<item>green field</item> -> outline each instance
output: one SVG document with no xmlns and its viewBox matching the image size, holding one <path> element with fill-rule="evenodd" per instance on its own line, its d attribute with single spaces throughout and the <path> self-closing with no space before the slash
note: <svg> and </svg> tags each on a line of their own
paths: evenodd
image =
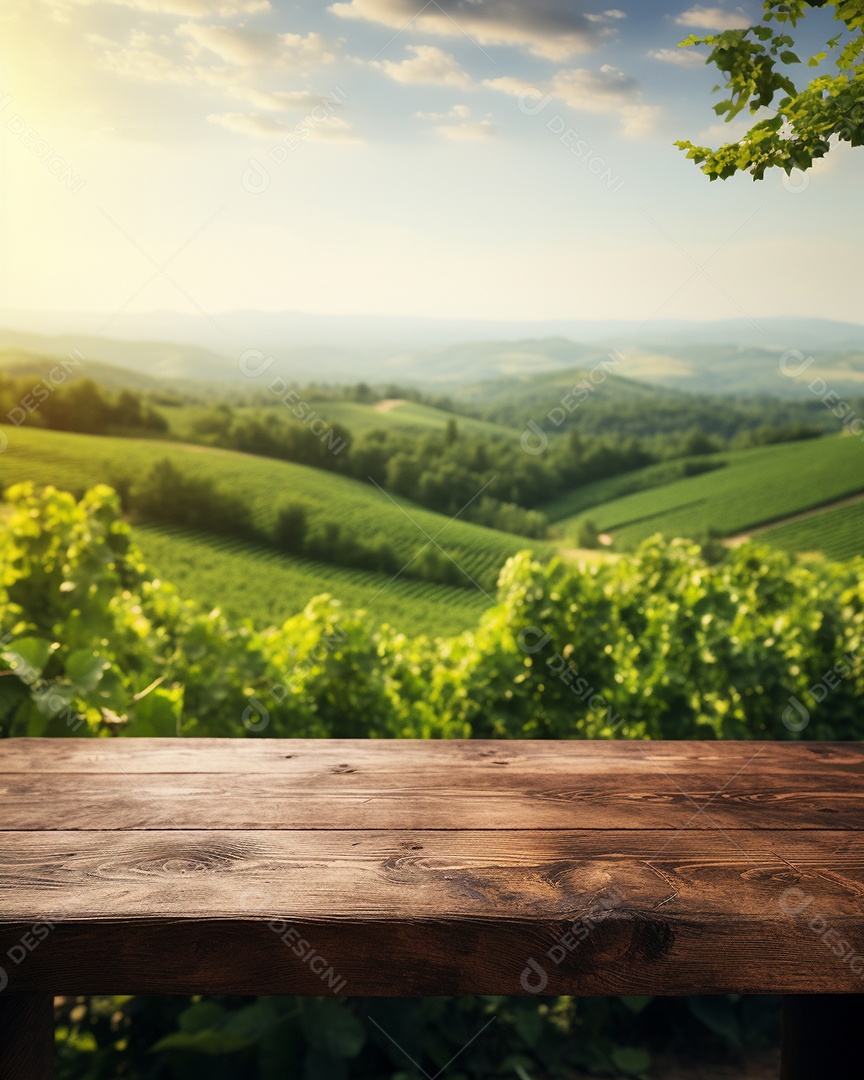
<svg viewBox="0 0 864 1080">
<path fill-rule="evenodd" d="M 785 523 L 759 533 L 758 539 L 792 552 L 820 552 L 830 559 L 840 561 L 864 554 L 864 500 L 856 503 L 822 511 L 805 519 Z"/>
<path fill-rule="evenodd" d="M 585 511 L 623 496 L 656 488 L 685 478 L 689 469 L 707 471 L 725 466 L 726 455 L 711 455 L 660 462 L 656 464 L 584 485 L 544 505 L 542 511 L 552 523 L 570 524 L 566 519 L 582 517 Z"/>
<path fill-rule="evenodd" d="M 582 511 L 560 520 L 558 526 L 572 532 L 581 520 L 590 519 L 601 531 L 611 533 L 618 550 L 627 550 L 655 532 L 670 536 L 697 537 L 711 530 L 724 537 L 864 491 L 864 445 L 853 437 L 827 436 L 820 439 L 781 444 L 718 455 L 715 460 L 726 463 L 716 470 L 600 502 L 596 484 L 585 488 L 576 496 L 586 501 Z M 604 483 L 608 499 L 614 484 L 639 483 L 639 472 Z M 639 471 L 647 475 L 658 466 Z"/>
<path fill-rule="evenodd" d="M 375 405 L 342 401 L 316 403 L 315 409 L 330 422 L 342 424 L 354 435 L 375 429 L 394 430 L 417 434 L 445 430 L 449 420 L 455 420 L 459 433 L 484 437 L 518 438 L 520 432 L 494 423 L 462 416 L 431 406 L 410 401 L 400 401 L 388 407 L 388 403 L 380 402 Z"/>
<path fill-rule="evenodd" d="M 288 500 L 306 506 L 310 527 L 322 522 L 338 522 L 344 534 L 372 542 L 385 537 L 401 563 L 408 563 L 432 536 L 463 572 L 464 587 L 474 589 L 472 578 L 490 591 L 506 558 L 529 547 L 540 555 L 551 553 L 550 545 L 443 516 L 400 499 L 393 501 L 372 485 L 302 465 L 223 450 L 154 440 L 114 438 L 21 428 L 11 432 L 8 449 L 0 458 L 0 485 L 26 480 L 79 491 L 98 482 L 113 483 L 142 476 L 156 460 L 167 458 L 189 475 L 210 479 L 220 488 L 244 498 L 256 526 L 267 531 L 273 527 L 280 505 Z"/>
<path fill-rule="evenodd" d="M 487 421 L 466 417 L 435 407 L 410 401 L 393 399 L 391 403 L 381 402 L 370 404 L 341 400 L 309 400 L 317 414 L 329 423 L 342 425 L 355 437 L 374 429 L 421 435 L 446 429 L 449 420 L 455 420 L 459 433 L 489 438 L 519 438 L 520 431 Z M 159 410 L 170 425 L 173 436 L 181 439 L 194 437 L 196 423 L 212 415 L 213 407 L 206 405 L 184 405 L 175 407 L 162 406 Z M 241 406 L 234 409 L 235 415 L 240 418 L 254 416 L 261 419 L 270 416 L 294 422 L 291 411 L 277 404 L 273 407 Z"/>
<path fill-rule="evenodd" d="M 273 550 L 231 539 L 190 534 L 173 527 L 139 526 L 132 531 L 150 572 L 177 587 L 181 595 L 210 607 L 218 607 L 235 621 L 249 619 L 258 627 L 281 625 L 286 619 L 302 611 L 312 596 L 329 592 L 350 609 L 364 609 L 375 624 L 387 623 L 407 635 L 452 636 L 475 624 L 489 602 L 480 591 L 416 581 L 401 576 L 388 583 L 388 577 L 372 572 L 332 566 L 307 559 L 283 555 Z"/>
</svg>

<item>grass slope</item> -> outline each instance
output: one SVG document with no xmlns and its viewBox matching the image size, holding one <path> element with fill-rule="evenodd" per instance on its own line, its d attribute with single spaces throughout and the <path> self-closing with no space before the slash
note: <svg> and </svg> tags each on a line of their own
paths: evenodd
<svg viewBox="0 0 864 1080">
<path fill-rule="evenodd" d="M 864 490 L 864 447 L 858 439 L 836 436 L 727 453 L 714 458 L 727 464 L 713 471 L 612 498 L 597 505 L 593 500 L 599 492 L 583 489 L 582 498 L 592 500 L 584 509 L 559 521 L 559 527 L 571 529 L 588 517 L 603 531 L 611 533 L 619 550 L 630 548 L 657 531 L 668 536 L 697 536 L 711 530 L 726 536 L 812 508 Z M 641 476 L 634 472 L 629 481 L 637 485 Z M 639 472 L 648 475 L 653 466 Z"/>
<path fill-rule="evenodd" d="M 460 433 L 485 437 L 514 439 L 519 437 L 520 432 L 498 424 L 462 416 L 452 412 L 416 402 L 396 399 L 392 402 L 380 402 L 375 405 L 350 402 L 323 402 L 315 405 L 316 410 L 330 422 L 343 424 L 353 435 L 374 429 L 395 430 L 418 434 L 444 430 L 450 420 L 454 420 Z"/>
<path fill-rule="evenodd" d="M 385 537 L 402 563 L 409 563 L 432 536 L 461 569 L 466 588 L 474 588 L 472 578 L 491 590 L 499 569 L 509 556 L 529 547 L 542 556 L 552 551 L 550 545 L 445 517 L 400 499 L 392 500 L 374 486 L 306 466 L 222 450 L 155 440 L 114 438 L 22 428 L 10 433 L 8 450 L 0 457 L 0 485 L 26 480 L 80 491 L 98 482 L 114 483 L 123 478 L 133 479 L 148 471 L 154 461 L 167 458 L 190 475 L 209 478 L 224 490 L 235 492 L 248 503 L 254 523 L 263 530 L 273 527 L 279 507 L 288 500 L 305 505 L 311 528 L 320 522 L 338 522 L 344 534 L 369 540 Z"/>
<path fill-rule="evenodd" d="M 614 476 L 582 486 L 548 503 L 541 508 L 551 523 L 569 524 L 567 519 L 585 516 L 585 511 L 623 496 L 664 486 L 686 477 L 690 468 L 704 472 L 710 468 L 724 467 L 725 456 L 713 455 L 709 458 L 702 456 L 662 462 L 634 471 Z"/>
<path fill-rule="evenodd" d="M 522 432 L 493 423 L 462 416 L 443 409 L 408 401 L 399 401 L 395 404 L 379 410 L 375 405 L 344 401 L 310 401 L 315 413 L 330 424 L 341 424 L 355 437 L 372 430 L 399 431 L 416 435 L 445 430 L 449 420 L 454 420 L 460 433 L 513 440 L 518 438 Z M 173 436 L 181 440 L 193 438 L 196 424 L 212 414 L 212 405 L 185 405 L 178 407 L 162 407 L 160 411 L 170 425 Z M 240 418 L 254 417 L 264 420 L 271 416 L 293 422 L 291 411 L 281 407 L 267 408 L 250 406 L 235 408 L 235 415 Z"/>
<path fill-rule="evenodd" d="M 240 541 L 188 533 L 175 527 L 138 526 L 132 531 L 150 572 L 176 586 L 183 596 L 222 610 L 233 620 L 249 619 L 258 627 L 278 625 L 302 610 L 312 596 L 329 592 L 350 609 L 365 609 L 374 624 L 387 623 L 407 635 L 452 636 L 475 624 L 489 602 L 479 591 L 416 581 L 400 577 L 388 583 L 387 577 L 373 572 L 336 567 L 306 559 L 292 557 Z"/>
<path fill-rule="evenodd" d="M 14 377 L 31 377 L 34 383 L 46 378 L 50 385 L 90 378 L 109 391 L 128 389 L 142 391 L 157 391 L 161 389 L 159 381 L 145 374 L 131 371 L 106 363 L 95 360 L 79 360 L 77 354 L 63 355 L 48 355 L 20 349 L 0 349 L 0 373 Z M 56 376 L 51 378 L 52 371 Z"/>
<path fill-rule="evenodd" d="M 495 408 L 522 427 L 531 418 L 539 421 L 580 383 L 587 380 L 592 389 L 591 399 L 619 402 L 647 401 L 658 396 L 657 388 L 625 377 L 626 363 L 615 364 L 606 351 L 598 349 L 591 354 L 588 362 L 582 366 L 530 374 L 497 378 L 458 388 L 459 401 L 485 409 Z"/>
<path fill-rule="evenodd" d="M 851 505 L 825 510 L 803 520 L 785 523 L 760 533 L 758 539 L 792 552 L 822 552 L 827 558 L 840 561 L 864 554 L 864 500 Z"/>
</svg>

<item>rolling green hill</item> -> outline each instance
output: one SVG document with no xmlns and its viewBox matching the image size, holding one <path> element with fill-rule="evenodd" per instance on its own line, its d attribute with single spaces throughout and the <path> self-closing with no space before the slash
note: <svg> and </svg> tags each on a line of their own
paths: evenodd
<svg viewBox="0 0 864 1080">
<path fill-rule="evenodd" d="M 311 528 L 323 522 L 337 522 L 344 533 L 370 540 L 385 538 L 401 563 L 409 563 L 433 537 L 462 572 L 465 588 L 475 588 L 475 581 L 491 592 L 500 567 L 509 556 L 530 547 L 542 555 L 552 551 L 549 545 L 446 517 L 401 499 L 392 499 L 372 485 L 298 464 L 188 444 L 64 433 L 23 427 L 10 433 L 9 446 L 0 459 L 0 482 L 5 486 L 25 479 L 79 491 L 98 482 L 114 484 L 139 478 L 156 461 L 166 458 L 189 475 L 210 480 L 223 490 L 240 496 L 249 506 L 253 524 L 266 532 L 273 528 L 280 505 L 287 501 L 305 506 Z"/>
<path fill-rule="evenodd" d="M 658 396 L 657 388 L 622 376 L 627 364 L 623 360 L 616 362 L 606 351 L 597 349 L 592 352 L 584 366 L 564 368 L 560 370 L 535 372 L 519 376 L 504 376 L 460 387 L 457 392 L 459 401 L 499 417 L 501 422 L 513 424 L 523 428 L 528 419 L 539 421 L 579 384 L 587 380 L 591 388 L 590 401 L 622 402 L 647 401 Z M 662 391 L 666 397 L 677 397 L 676 391 Z"/>
<path fill-rule="evenodd" d="M 559 520 L 558 526 L 572 531 L 582 519 L 590 519 L 602 531 L 612 535 L 618 550 L 628 550 L 655 532 L 671 536 L 702 536 L 710 530 L 724 537 L 864 491 L 864 445 L 852 437 L 827 436 L 820 439 L 774 445 L 707 457 L 720 466 L 712 471 L 641 490 L 634 490 L 641 481 L 656 480 L 658 466 L 596 485 L 589 485 L 574 494 L 573 504 L 581 499 L 581 510 Z M 632 493 L 609 497 L 628 483 Z"/>
<path fill-rule="evenodd" d="M 188 381 L 198 382 L 224 378 L 241 380 L 235 355 L 224 355 L 209 348 L 179 339 L 154 340 L 142 334 L 133 339 L 114 338 L 95 332 L 65 332 L 48 334 L 0 328 L 0 348 L 22 351 L 48 356 L 64 356 L 77 348 L 89 361 L 125 371 L 134 386 L 136 377 L 163 380 L 163 386 Z M 103 320 L 93 321 L 93 331 Z"/>
<path fill-rule="evenodd" d="M 542 510 L 550 522 L 565 526 L 571 523 L 569 519 L 583 516 L 585 511 L 623 496 L 667 485 L 685 477 L 725 467 L 726 455 L 709 455 L 666 461 L 583 485 L 543 506 Z"/>
<path fill-rule="evenodd" d="M 443 431 L 451 420 L 455 421 L 460 433 L 485 437 L 518 439 L 520 431 L 487 421 L 467 417 L 425 404 L 401 399 L 391 399 L 372 404 L 344 401 L 323 402 L 315 407 L 329 422 L 343 424 L 353 435 L 375 429 L 396 430 L 418 434 L 424 434 L 431 431 Z"/>
<path fill-rule="evenodd" d="M 465 416 L 432 406 L 402 399 L 390 399 L 371 404 L 342 400 L 316 400 L 311 397 L 310 404 L 316 413 L 331 425 L 342 425 L 354 438 L 372 430 L 381 430 L 417 435 L 444 431 L 451 420 L 455 421 L 459 434 L 519 441 L 521 431 L 491 422 Z M 164 406 L 158 409 L 169 425 L 173 436 L 182 440 L 193 440 L 197 438 L 196 425 L 213 414 L 213 405 L 188 404 L 180 406 Z M 293 418 L 290 411 L 280 406 L 241 405 L 234 407 L 234 415 L 239 419 L 253 418 L 263 420 L 274 418 L 291 422 Z"/>
<path fill-rule="evenodd" d="M 136 372 L 96 360 L 81 359 L 81 354 L 73 353 L 69 355 L 46 354 L 19 348 L 0 348 L 0 373 L 15 377 L 29 377 L 36 381 L 47 378 L 52 386 L 56 382 L 74 382 L 83 378 L 90 378 L 109 391 L 125 389 L 144 391 L 158 391 L 162 386 L 157 379 L 142 372 Z M 53 378 L 51 372 L 59 373 Z"/>
<path fill-rule="evenodd" d="M 820 552 L 830 559 L 842 561 L 864 553 L 864 500 L 844 506 L 826 509 L 800 520 L 782 523 L 759 534 L 758 539 L 792 552 Z"/>
<path fill-rule="evenodd" d="M 475 624 L 489 601 L 480 591 L 399 578 L 388 582 L 388 577 L 371 571 L 355 570 L 290 556 L 243 541 L 189 533 L 174 527 L 138 526 L 132 532 L 150 571 L 177 587 L 182 596 L 222 610 L 233 620 L 249 619 L 258 627 L 278 625 L 302 610 L 312 596 L 324 593 L 335 595 L 348 609 L 364 609 L 374 624 L 387 623 L 407 635 L 452 636 Z"/>
</svg>

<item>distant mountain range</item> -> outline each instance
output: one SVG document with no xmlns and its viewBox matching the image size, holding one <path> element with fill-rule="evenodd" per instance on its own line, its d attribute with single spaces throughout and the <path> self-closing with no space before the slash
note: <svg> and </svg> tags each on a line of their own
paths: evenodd
<svg viewBox="0 0 864 1080">
<path fill-rule="evenodd" d="M 3 368 L 27 366 L 27 355 L 62 356 L 76 350 L 90 363 L 128 371 L 130 386 L 148 382 L 231 382 L 249 388 L 265 382 L 264 369 L 258 379 L 242 374 L 240 360 L 245 353 L 254 357 L 247 369 L 257 368 L 261 358 L 273 358 L 265 376 L 305 382 L 392 382 L 450 390 L 495 379 L 520 380 L 542 373 L 585 372 L 615 352 L 616 375 L 673 390 L 790 397 L 810 395 L 808 385 L 817 376 L 840 395 L 864 396 L 864 325 L 805 318 L 687 322 L 659 319 L 646 326 L 633 321 L 515 323 L 302 315 L 294 313 L 231 313 L 218 316 L 219 329 L 204 317 L 165 313 L 117 316 L 101 334 L 94 333 L 107 317 L 97 315 L 37 314 L 0 311 L 0 346 Z M 793 349 L 787 372 L 799 368 L 798 354 L 815 359 L 798 377 L 781 371 L 780 357 Z M 104 382 L 109 374 L 94 367 L 92 374 Z"/>
<path fill-rule="evenodd" d="M 353 354 L 416 352 L 467 343 L 563 338 L 588 344 L 616 346 L 639 344 L 690 344 L 810 350 L 829 348 L 864 349 L 864 325 L 802 317 L 693 321 L 656 319 L 647 323 L 636 320 L 465 320 L 345 315 L 334 316 L 290 312 L 229 312 L 211 316 L 161 312 L 141 314 L 122 313 L 112 317 L 108 313 L 30 312 L 0 309 L 0 325 L 32 333 L 52 335 L 72 333 L 126 340 L 163 341 L 197 345 L 228 355 L 250 348 L 280 351 L 315 346 Z"/>
</svg>

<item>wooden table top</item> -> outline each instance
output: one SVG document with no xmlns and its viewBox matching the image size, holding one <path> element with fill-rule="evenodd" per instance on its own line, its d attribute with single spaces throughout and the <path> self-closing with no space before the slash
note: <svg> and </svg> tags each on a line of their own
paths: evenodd
<svg viewBox="0 0 864 1080">
<path fill-rule="evenodd" d="M 864 992 L 864 744 L 713 742 L 119 739 L 11 739 L 0 742 L 0 988 L 59 993 L 276 993 L 386 995 L 486 993 L 625 994 Z"/>
</svg>

